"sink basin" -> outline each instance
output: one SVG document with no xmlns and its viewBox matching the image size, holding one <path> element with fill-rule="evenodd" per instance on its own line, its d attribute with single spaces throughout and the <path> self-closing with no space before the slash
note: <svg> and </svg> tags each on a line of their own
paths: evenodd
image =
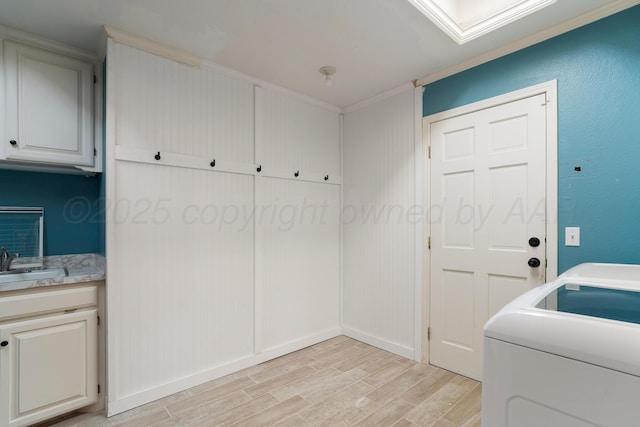
<svg viewBox="0 0 640 427">
<path fill-rule="evenodd" d="M 13 283 L 23 281 L 33 281 L 38 280 L 51 279 L 65 276 L 65 272 L 64 269 L 44 269 L 46 270 L 18 271 L 0 272 L 0 284 Z"/>
</svg>

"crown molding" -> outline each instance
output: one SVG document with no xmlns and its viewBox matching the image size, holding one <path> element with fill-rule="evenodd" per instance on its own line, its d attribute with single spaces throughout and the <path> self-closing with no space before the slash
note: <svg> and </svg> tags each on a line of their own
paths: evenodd
<svg viewBox="0 0 640 427">
<path fill-rule="evenodd" d="M 640 0 L 619 0 L 570 20 L 514 42 L 500 48 L 492 50 L 484 54 L 463 62 L 457 65 L 423 77 L 416 80 L 416 86 L 423 86 L 477 66 L 552 38 L 580 27 L 591 23 L 640 4 Z"/>
<path fill-rule="evenodd" d="M 405 83 L 405 84 L 372 97 L 364 100 L 357 103 L 344 108 L 342 113 L 349 113 L 363 108 L 395 95 L 409 90 L 413 90 L 415 87 L 413 83 Z"/>
<path fill-rule="evenodd" d="M 97 62 L 97 57 L 96 53 L 60 43 L 19 30 L 8 26 L 0 25 L 0 38 L 6 38 L 36 46 L 56 52 L 81 59 L 92 62 Z"/>
<path fill-rule="evenodd" d="M 199 56 L 185 52 L 179 49 L 167 46 L 158 42 L 130 34 L 107 25 L 105 25 L 104 29 L 108 37 L 118 43 L 123 44 L 169 59 L 194 67 L 200 67 L 202 60 Z"/>
</svg>

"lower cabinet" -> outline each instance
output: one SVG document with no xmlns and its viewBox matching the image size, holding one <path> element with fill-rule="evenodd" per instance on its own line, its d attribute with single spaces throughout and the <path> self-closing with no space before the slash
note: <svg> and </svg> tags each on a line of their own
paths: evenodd
<svg viewBox="0 0 640 427">
<path fill-rule="evenodd" d="M 96 306 L 91 302 L 92 292 L 85 289 L 78 295 L 71 295 L 76 304 L 84 298 L 88 298 L 84 303 L 85 307 L 64 307 L 64 295 L 57 295 L 60 307 L 46 307 L 47 292 L 28 295 L 16 295 L 25 307 L 33 306 L 37 311 L 46 311 L 42 315 L 26 312 L 19 317 L 0 322 L 0 425 L 9 427 L 29 425 L 95 403 L 98 396 L 97 371 L 97 322 L 98 316 Z M 0 310 L 3 303 L 9 303 L 0 295 Z M 34 301 L 28 300 L 36 296 Z"/>
</svg>

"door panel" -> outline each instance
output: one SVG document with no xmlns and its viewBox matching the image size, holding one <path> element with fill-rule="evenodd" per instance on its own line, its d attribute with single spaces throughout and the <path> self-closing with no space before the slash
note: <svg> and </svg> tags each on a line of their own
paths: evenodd
<svg viewBox="0 0 640 427">
<path fill-rule="evenodd" d="M 474 198 L 475 175 L 473 171 L 467 172 L 463 171 L 458 173 L 443 174 L 442 179 L 443 186 L 442 193 L 442 200 L 445 213 L 443 227 L 443 246 L 447 248 L 470 249 L 474 248 L 474 225 L 472 219 L 473 212 L 461 209 L 465 203 L 468 203 L 467 208 L 473 206 Z"/>
<path fill-rule="evenodd" d="M 488 305 L 489 313 L 488 317 L 490 318 L 509 302 L 529 289 L 528 286 L 528 282 L 525 277 L 503 276 L 505 275 L 490 274 L 488 280 Z"/>
<path fill-rule="evenodd" d="M 522 222 L 518 215 L 522 207 L 521 201 L 527 197 L 527 185 L 528 169 L 527 165 L 513 165 L 500 168 L 493 168 L 489 170 L 490 176 L 490 203 L 495 213 L 489 217 L 491 230 L 489 245 L 490 250 L 525 250 L 528 239 L 526 235 L 526 228 L 522 226 Z"/>
<path fill-rule="evenodd" d="M 442 336 L 444 342 L 451 345 L 470 350 L 473 346 L 473 328 L 469 327 L 473 325 L 474 301 L 474 272 L 462 271 L 444 270 L 442 277 L 443 283 L 442 302 L 442 306 L 451 308 L 455 307 L 460 310 L 446 310 L 444 314 L 444 328 Z"/>
<path fill-rule="evenodd" d="M 482 329 L 487 320 L 508 302 L 528 289 L 544 283 L 546 208 L 546 125 L 545 94 L 531 97 L 431 123 L 429 131 L 432 156 L 431 163 L 431 207 L 441 210 L 442 215 L 431 219 L 431 290 L 430 323 L 431 333 L 430 362 L 442 367 L 477 379 L 481 378 L 482 354 Z M 526 263 L 532 257 L 540 258 L 542 265 L 536 269 Z M 533 248 L 528 243 L 530 237 L 540 238 L 541 245 Z"/>
</svg>

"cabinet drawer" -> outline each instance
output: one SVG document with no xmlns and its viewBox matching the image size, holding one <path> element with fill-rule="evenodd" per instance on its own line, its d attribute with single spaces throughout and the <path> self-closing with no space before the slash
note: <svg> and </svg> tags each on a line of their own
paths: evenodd
<svg viewBox="0 0 640 427">
<path fill-rule="evenodd" d="M 97 286 L 86 286 L 82 287 L 41 291 L 29 293 L 16 294 L 4 297 L 0 295 L 0 322 L 11 319 L 27 316 L 32 316 L 44 313 L 58 312 L 65 310 L 97 305 Z"/>
</svg>

